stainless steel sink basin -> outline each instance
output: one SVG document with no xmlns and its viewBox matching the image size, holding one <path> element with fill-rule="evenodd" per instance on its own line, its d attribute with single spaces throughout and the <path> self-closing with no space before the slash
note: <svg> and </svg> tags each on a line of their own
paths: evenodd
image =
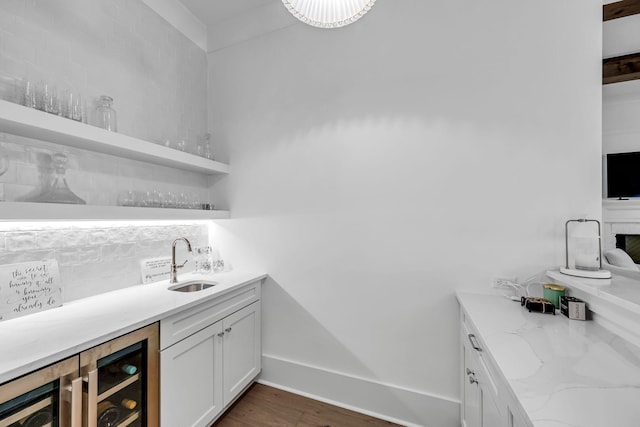
<svg viewBox="0 0 640 427">
<path fill-rule="evenodd" d="M 202 281 L 199 280 L 195 281 L 190 281 L 183 283 L 179 283 L 168 288 L 168 289 L 172 291 L 185 292 L 195 292 L 204 290 L 215 286 L 218 282 L 206 281 Z"/>
</svg>

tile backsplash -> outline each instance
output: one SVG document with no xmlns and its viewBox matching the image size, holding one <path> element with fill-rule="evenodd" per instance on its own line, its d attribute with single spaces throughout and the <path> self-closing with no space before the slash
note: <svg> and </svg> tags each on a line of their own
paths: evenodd
<svg viewBox="0 0 640 427">
<path fill-rule="evenodd" d="M 177 224 L 147 222 L 143 223 L 107 222 L 85 223 L 79 222 L 74 224 L 70 223 L 0 223 L 0 265 L 56 259 L 59 265 L 61 280 L 63 287 L 63 300 L 67 302 L 139 284 L 142 282 L 140 264 L 142 259 L 171 256 L 171 243 L 178 237 L 186 237 L 196 247 L 209 245 L 208 224 L 192 223 Z M 181 244 L 177 248 L 178 262 L 191 257 Z M 189 261 L 183 271 L 193 271 L 194 263 Z"/>
</svg>

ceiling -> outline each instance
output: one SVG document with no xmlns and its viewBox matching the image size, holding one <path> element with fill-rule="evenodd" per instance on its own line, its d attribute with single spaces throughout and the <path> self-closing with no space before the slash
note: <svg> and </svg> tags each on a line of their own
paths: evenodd
<svg viewBox="0 0 640 427">
<path fill-rule="evenodd" d="M 195 16 L 206 25 L 209 29 L 216 24 L 245 13 L 253 9 L 282 0 L 180 0 L 183 5 Z"/>
</svg>

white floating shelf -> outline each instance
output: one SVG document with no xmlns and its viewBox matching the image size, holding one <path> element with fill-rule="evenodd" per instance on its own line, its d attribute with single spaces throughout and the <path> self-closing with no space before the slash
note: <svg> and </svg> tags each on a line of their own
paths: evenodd
<svg viewBox="0 0 640 427">
<path fill-rule="evenodd" d="M 81 205 L 46 203 L 6 202 L 0 202 L 0 221 L 47 221 L 92 220 L 205 220 L 226 219 L 230 218 L 229 211 L 217 210 L 207 210 L 160 208 L 129 207 L 113 206 Z"/>
<path fill-rule="evenodd" d="M 223 163 L 207 159 L 118 133 L 107 131 L 103 129 L 85 124 L 6 101 L 0 99 L 0 132 L 7 133 L 112 155 L 185 170 L 193 171 L 210 175 L 229 173 L 229 166 Z"/>
</svg>

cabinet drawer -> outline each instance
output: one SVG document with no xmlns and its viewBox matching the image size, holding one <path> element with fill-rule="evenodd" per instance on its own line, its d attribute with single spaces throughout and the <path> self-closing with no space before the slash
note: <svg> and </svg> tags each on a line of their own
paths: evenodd
<svg viewBox="0 0 640 427">
<path fill-rule="evenodd" d="M 191 308 L 160 321 L 160 348 L 164 349 L 201 330 L 230 314 L 260 299 L 260 281 L 256 281 L 243 287 Z"/>
</svg>

